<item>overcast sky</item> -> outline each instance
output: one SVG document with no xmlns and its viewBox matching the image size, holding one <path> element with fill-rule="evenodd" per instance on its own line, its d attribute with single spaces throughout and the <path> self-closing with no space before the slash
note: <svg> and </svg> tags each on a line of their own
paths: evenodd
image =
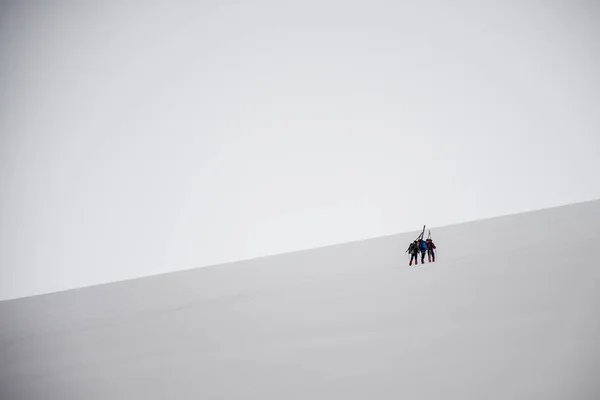
<svg viewBox="0 0 600 400">
<path fill-rule="evenodd" d="M 591 1 L 350 1 L 346 0 L 260 1 L 131 1 L 81 2 L 37 1 L 0 3 L 0 300 L 406 231 L 570 203 L 600 198 L 600 8 Z"/>
</svg>

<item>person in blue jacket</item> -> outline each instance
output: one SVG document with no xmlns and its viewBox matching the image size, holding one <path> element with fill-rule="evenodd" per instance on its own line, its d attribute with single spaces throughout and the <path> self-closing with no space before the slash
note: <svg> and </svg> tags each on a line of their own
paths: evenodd
<svg viewBox="0 0 600 400">
<path fill-rule="evenodd" d="M 421 261 L 423 265 L 424 263 L 425 255 L 429 249 L 425 240 L 420 239 L 419 242 L 419 246 L 421 253 Z"/>
</svg>

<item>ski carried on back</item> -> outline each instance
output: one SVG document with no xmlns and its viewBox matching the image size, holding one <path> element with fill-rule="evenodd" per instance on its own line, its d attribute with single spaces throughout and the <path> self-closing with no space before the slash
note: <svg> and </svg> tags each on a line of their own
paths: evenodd
<svg viewBox="0 0 600 400">
<path fill-rule="evenodd" d="M 414 259 L 415 265 L 418 265 L 418 256 L 420 249 L 420 244 L 422 241 L 426 227 L 426 225 L 424 225 L 422 232 L 417 237 L 409 246 L 406 252 L 410 254 L 411 258 L 410 259 L 409 266 L 413 266 L 412 265 Z"/>
<path fill-rule="evenodd" d="M 435 262 L 436 254 L 435 255 L 436 246 L 431 237 L 431 231 L 429 230 L 428 238 L 426 239 L 425 243 L 427 247 L 427 253 L 429 262 Z"/>
</svg>

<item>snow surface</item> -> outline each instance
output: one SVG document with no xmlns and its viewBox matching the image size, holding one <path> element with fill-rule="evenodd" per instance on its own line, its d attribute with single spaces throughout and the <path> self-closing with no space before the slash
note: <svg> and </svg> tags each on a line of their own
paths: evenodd
<svg viewBox="0 0 600 400">
<path fill-rule="evenodd" d="M 40 296 L 0 302 L 0 400 L 11 399 L 345 399 L 545 399 L 600 399 L 600 271 L 594 248 L 600 240 L 600 200 L 546 210 L 434 229 L 432 233 L 439 249 L 439 262 L 409 268 L 405 249 L 417 232 L 103 285 Z"/>
</svg>

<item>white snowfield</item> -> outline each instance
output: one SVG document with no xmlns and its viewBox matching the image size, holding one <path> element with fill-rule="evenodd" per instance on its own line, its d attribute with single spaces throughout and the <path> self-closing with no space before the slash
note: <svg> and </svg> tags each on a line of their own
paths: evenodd
<svg viewBox="0 0 600 400">
<path fill-rule="evenodd" d="M 406 248 L 417 232 L 133 280 L 0 303 L 0 400 L 133 399 L 325 399 L 518 400 L 600 400 L 600 264 L 594 256 L 600 239 L 600 201 L 593 202 L 435 229 L 431 231 L 439 250 L 437 263 L 409 267 Z"/>
</svg>

